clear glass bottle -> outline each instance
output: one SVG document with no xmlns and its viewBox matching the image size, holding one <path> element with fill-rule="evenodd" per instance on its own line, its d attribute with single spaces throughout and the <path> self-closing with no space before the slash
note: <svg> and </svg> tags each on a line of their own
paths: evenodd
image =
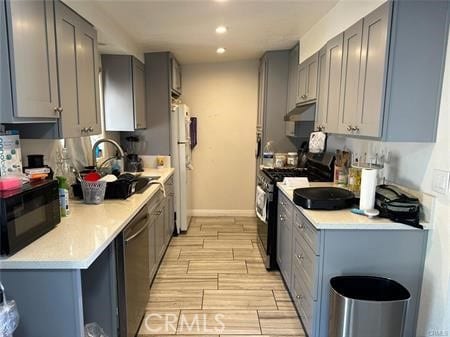
<svg viewBox="0 0 450 337">
<path fill-rule="evenodd" d="M 73 198 L 73 191 L 71 187 L 75 182 L 75 178 L 73 166 L 70 154 L 67 148 L 63 148 L 59 154 L 58 159 L 56 172 L 55 173 L 56 177 L 64 177 L 68 187 L 69 191 L 69 198 Z"/>
</svg>

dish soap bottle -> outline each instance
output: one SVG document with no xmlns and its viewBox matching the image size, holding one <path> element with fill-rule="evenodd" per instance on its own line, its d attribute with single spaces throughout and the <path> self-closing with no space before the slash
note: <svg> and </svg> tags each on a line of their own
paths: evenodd
<svg viewBox="0 0 450 337">
<path fill-rule="evenodd" d="M 69 201 L 69 185 L 66 178 L 62 176 L 57 176 L 59 192 L 60 210 L 61 217 L 65 217 L 69 215 L 70 214 Z"/>
</svg>

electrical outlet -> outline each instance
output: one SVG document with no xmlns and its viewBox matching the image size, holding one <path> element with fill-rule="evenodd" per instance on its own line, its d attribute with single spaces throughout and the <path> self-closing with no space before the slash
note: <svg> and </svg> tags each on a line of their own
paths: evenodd
<svg viewBox="0 0 450 337">
<path fill-rule="evenodd" d="M 438 169 L 434 169 L 433 171 L 432 184 L 432 190 L 437 193 L 442 194 L 446 194 L 448 190 L 449 186 L 450 175 L 450 171 L 442 170 Z"/>
</svg>

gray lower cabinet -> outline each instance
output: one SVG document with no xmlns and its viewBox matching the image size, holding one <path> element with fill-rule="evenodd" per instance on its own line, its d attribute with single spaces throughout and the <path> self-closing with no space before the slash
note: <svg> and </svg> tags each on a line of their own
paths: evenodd
<svg viewBox="0 0 450 337">
<path fill-rule="evenodd" d="M 174 216 L 174 200 L 173 177 L 171 177 L 165 182 L 166 197 L 164 197 L 162 190 L 159 190 L 152 198 L 149 202 L 148 210 L 150 217 L 150 223 L 149 236 L 150 246 L 149 250 L 150 258 L 150 279 L 153 280 L 160 263 L 169 244 L 173 233 L 175 221 Z"/>
<path fill-rule="evenodd" d="M 99 97 L 99 83 L 97 43 L 97 33 L 94 27 L 60 1 L 55 1 L 56 15 L 56 27 L 59 77 L 60 107 L 61 114 L 60 123 L 60 137 L 68 138 L 93 135 L 101 132 L 101 127 Z"/>
<path fill-rule="evenodd" d="M 103 95 L 105 120 L 105 131 L 133 131 L 136 129 L 146 129 L 145 83 L 145 71 L 144 64 L 134 57 L 129 55 L 118 55 L 102 54 Z"/>
<path fill-rule="evenodd" d="M 308 337 L 322 337 L 328 335 L 328 317 L 329 309 L 330 279 L 335 276 L 346 275 L 370 275 L 390 278 L 399 282 L 409 290 L 411 298 L 406 315 L 406 326 L 403 337 L 415 336 L 422 281 L 427 239 L 427 231 L 411 229 L 399 230 L 355 230 L 336 227 L 338 229 L 316 229 L 305 216 L 302 210 L 280 191 L 278 205 L 279 213 L 283 220 L 279 219 L 277 231 L 277 260 L 283 278 L 287 286 Z"/>
<path fill-rule="evenodd" d="M 4 12 L 6 5 L 7 30 L 8 34 L 7 39 L 2 38 L 2 62 L 0 66 L 3 72 L 10 71 L 11 84 L 8 77 L 2 79 L 2 86 L 10 87 L 7 93 L 1 91 L 2 99 L 11 99 L 7 94 L 12 94 L 12 109 L 0 112 L 1 122 L 8 123 L 47 119 L 51 120 L 59 117 L 59 109 L 57 66 L 54 21 L 55 13 L 52 1 L 38 0 L 34 1 L 5 1 L 1 3 L 0 11 Z M 2 21 L 2 35 L 6 32 Z M 8 60 L 10 69 L 4 69 L 8 67 Z"/>
<path fill-rule="evenodd" d="M 284 196 L 280 194 L 280 199 L 278 205 L 277 234 L 277 262 L 281 273 L 287 284 L 289 289 L 291 286 L 291 281 L 292 259 L 291 253 L 292 247 L 292 214 L 293 208 L 291 203 Z"/>
<path fill-rule="evenodd" d="M 166 217 L 165 222 L 165 239 L 164 241 L 166 245 L 169 243 L 174 231 L 175 223 L 175 218 L 174 199 L 175 195 L 174 190 L 174 182 L 173 177 L 166 182 L 165 186 L 167 198 L 166 199 L 166 204 L 165 213 Z"/>
<path fill-rule="evenodd" d="M 318 65 L 318 53 L 315 53 L 307 59 L 301 63 L 298 67 L 298 75 L 297 82 L 298 80 L 297 91 L 297 104 L 308 103 L 317 99 L 317 87 Z"/>
</svg>

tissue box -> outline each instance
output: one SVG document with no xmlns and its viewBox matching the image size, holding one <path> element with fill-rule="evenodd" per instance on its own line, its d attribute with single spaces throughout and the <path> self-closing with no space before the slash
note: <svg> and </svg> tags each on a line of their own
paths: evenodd
<svg viewBox="0 0 450 337">
<path fill-rule="evenodd" d="M 12 174 L 22 173 L 22 159 L 19 135 L 0 135 L 0 176 Z"/>
</svg>

